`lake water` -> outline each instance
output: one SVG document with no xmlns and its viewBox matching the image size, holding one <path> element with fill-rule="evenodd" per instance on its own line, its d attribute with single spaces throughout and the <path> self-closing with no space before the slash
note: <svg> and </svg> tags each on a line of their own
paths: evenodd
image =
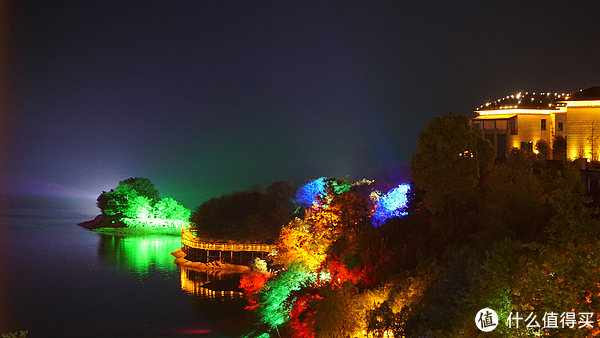
<svg viewBox="0 0 600 338">
<path fill-rule="evenodd" d="M 179 237 L 120 237 L 101 235 L 79 227 L 75 224 L 93 218 L 97 212 L 92 207 L 94 202 L 64 199 L 3 197 L 0 204 L 0 333 L 28 329 L 30 338 L 41 337 L 228 337 L 219 327 L 220 322 L 241 315 L 246 302 L 236 292 L 212 292 L 200 286 L 207 281 L 216 278 L 236 278 L 237 276 L 201 273 L 178 268 L 173 262 L 174 257 L 169 254 L 181 246 Z"/>
</svg>

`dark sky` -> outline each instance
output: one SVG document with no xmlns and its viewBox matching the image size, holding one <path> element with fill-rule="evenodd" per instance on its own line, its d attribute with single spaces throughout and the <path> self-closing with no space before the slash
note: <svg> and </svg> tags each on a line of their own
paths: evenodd
<svg viewBox="0 0 600 338">
<path fill-rule="evenodd" d="M 418 134 L 433 117 L 450 111 L 467 115 L 480 104 L 521 90 L 569 92 L 600 84 L 600 3 L 596 1 L 362 1 L 50 1 L 0 0 L 0 90 L 3 173 L 0 187 L 6 192 L 95 197 L 127 177 L 140 176 L 151 178 L 164 196 L 174 197 L 192 209 L 208 198 L 259 183 L 265 187 L 276 179 L 287 179 L 297 184 L 321 176 L 363 178 L 408 162 L 417 149 Z"/>
</svg>

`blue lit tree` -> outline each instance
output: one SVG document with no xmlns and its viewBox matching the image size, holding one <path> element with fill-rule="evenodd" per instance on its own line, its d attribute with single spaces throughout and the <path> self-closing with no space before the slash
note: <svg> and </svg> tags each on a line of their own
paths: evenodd
<svg viewBox="0 0 600 338">
<path fill-rule="evenodd" d="M 319 198 L 322 198 L 326 195 L 328 187 L 327 182 L 325 177 L 321 177 L 305 184 L 298 188 L 295 198 L 296 202 L 300 208 L 307 208 L 311 207 L 315 203 L 319 203 Z"/>
<path fill-rule="evenodd" d="M 404 183 L 391 190 L 376 201 L 375 211 L 372 217 L 374 226 L 378 226 L 384 223 L 389 218 L 405 216 L 408 213 L 405 211 L 408 201 L 408 194 L 411 185 Z"/>
</svg>

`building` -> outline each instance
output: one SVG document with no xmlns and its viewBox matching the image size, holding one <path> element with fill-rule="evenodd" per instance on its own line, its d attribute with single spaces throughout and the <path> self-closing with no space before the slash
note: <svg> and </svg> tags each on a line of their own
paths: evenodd
<svg viewBox="0 0 600 338">
<path fill-rule="evenodd" d="M 544 148 L 544 143 L 551 148 L 546 157 L 556 159 L 567 158 L 571 159 L 580 158 L 586 158 L 592 161 L 598 161 L 600 150 L 600 85 L 569 94 L 544 92 L 522 92 L 504 97 L 482 105 L 474 111 L 478 115 L 471 120 L 473 130 L 489 140 L 497 150 L 497 159 L 504 159 L 509 152 L 515 148 L 537 153 Z"/>
</svg>

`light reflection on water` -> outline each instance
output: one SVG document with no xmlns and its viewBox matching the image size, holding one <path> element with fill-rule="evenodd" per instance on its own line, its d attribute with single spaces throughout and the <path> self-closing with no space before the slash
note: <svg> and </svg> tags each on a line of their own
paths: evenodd
<svg viewBox="0 0 600 338">
<path fill-rule="evenodd" d="M 220 291 L 216 291 L 203 287 L 207 284 L 217 282 L 217 281 L 226 283 L 231 286 L 237 286 L 239 281 L 240 273 L 238 272 L 229 272 L 218 270 L 198 271 L 184 267 L 180 267 L 181 273 L 181 288 L 189 294 L 203 298 L 223 300 L 242 298 L 242 293 L 238 291 L 228 290 Z"/>
<path fill-rule="evenodd" d="M 100 242 L 98 247 L 99 257 L 109 262 L 119 270 L 135 275 L 138 279 L 142 280 L 151 274 L 159 274 L 166 278 L 171 277 L 178 267 L 174 263 L 174 257 L 170 254 L 181 247 L 181 239 L 176 236 L 132 236 L 100 235 Z M 180 273 L 181 289 L 189 295 L 201 298 L 223 300 L 241 298 L 243 294 L 236 289 L 239 282 L 240 273 L 221 270 L 213 270 L 199 271 L 184 267 L 179 267 Z M 225 286 L 226 290 L 215 291 L 205 287 L 209 283 L 218 283 L 221 287 Z"/>
<path fill-rule="evenodd" d="M 157 272 L 165 277 L 171 276 L 177 268 L 173 262 L 174 258 L 170 253 L 181 247 L 181 239 L 176 236 L 127 236 L 101 235 L 98 249 L 99 253 L 99 257 L 109 261 L 116 266 L 118 270 L 124 270 L 133 274 L 142 279 L 152 272 L 153 273 Z"/>
</svg>

